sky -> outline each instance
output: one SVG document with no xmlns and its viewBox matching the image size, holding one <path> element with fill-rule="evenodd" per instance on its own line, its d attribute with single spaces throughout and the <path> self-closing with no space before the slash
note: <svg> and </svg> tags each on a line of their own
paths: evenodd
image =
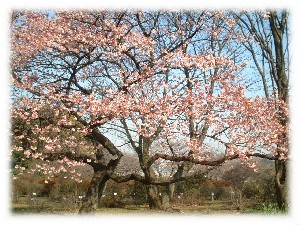
<svg viewBox="0 0 300 225">
<path fill-rule="evenodd" d="M 300 40 L 299 32 L 296 28 L 300 20 L 299 9 L 297 4 L 297 0 L 288 0 L 282 1 L 274 0 L 270 1 L 254 0 L 247 1 L 227 0 L 203 0 L 199 1 L 187 0 L 182 1 L 178 0 L 159 0 L 144 1 L 140 0 L 120 1 L 115 0 L 105 1 L 86 1 L 65 0 L 37 1 L 25 0 L 21 1 L 13 0 L 1 2 L 0 12 L 1 34 L 0 50 L 2 78 L 0 84 L 0 119 L 1 123 L 0 130 L 1 143 L 0 160 L 1 173 L 0 198 L 0 224 L 16 224 L 20 223 L 24 224 L 60 224 L 71 223 L 80 224 L 88 220 L 88 222 L 98 222 L 112 224 L 137 224 L 142 222 L 143 224 L 164 223 L 180 224 L 187 223 L 199 223 L 220 224 L 220 222 L 227 224 L 262 224 L 300 224 L 300 192 L 298 193 L 294 190 L 300 190 L 300 181 L 299 176 L 296 171 L 300 171 L 299 153 L 300 145 L 296 140 L 300 135 L 300 118 L 296 115 L 300 115 L 299 109 L 300 83 L 297 72 L 299 63 L 299 45 L 296 40 Z M 156 216 L 148 217 L 144 216 L 140 217 L 129 217 L 119 216 L 109 217 L 105 216 L 100 218 L 96 217 L 70 217 L 66 216 L 62 217 L 36 216 L 11 216 L 9 212 L 9 196 L 10 188 L 8 176 L 9 150 L 9 95 L 9 32 L 9 14 L 12 9 L 47 9 L 51 8 L 62 9 L 103 9 L 107 8 L 112 9 L 136 8 L 167 9 L 187 9 L 208 8 L 215 9 L 248 9 L 285 8 L 291 10 L 292 40 L 291 55 L 292 60 L 291 67 L 291 91 L 290 106 L 292 113 L 291 117 L 292 131 L 291 159 L 291 196 L 293 203 L 291 211 L 288 216 L 271 217 L 249 216 L 204 216 L 198 217 L 176 216 L 168 217 Z"/>
</svg>

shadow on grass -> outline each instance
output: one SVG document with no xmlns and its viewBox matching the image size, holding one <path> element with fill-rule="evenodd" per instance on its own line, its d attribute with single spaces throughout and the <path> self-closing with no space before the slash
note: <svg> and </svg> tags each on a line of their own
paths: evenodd
<svg viewBox="0 0 300 225">
<path fill-rule="evenodd" d="M 62 210 L 60 210 L 48 207 L 36 207 L 23 206 L 19 207 L 15 207 L 11 209 L 11 212 L 14 214 L 47 214 L 57 214 L 62 213 Z"/>
<path fill-rule="evenodd" d="M 135 211 L 142 210 L 140 208 L 136 207 L 127 207 L 124 209 L 128 210 Z"/>
</svg>

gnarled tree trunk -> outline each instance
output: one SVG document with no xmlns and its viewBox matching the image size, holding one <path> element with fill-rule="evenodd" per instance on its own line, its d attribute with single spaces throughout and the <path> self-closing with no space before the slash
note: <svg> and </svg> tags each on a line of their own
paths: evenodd
<svg viewBox="0 0 300 225">
<path fill-rule="evenodd" d="M 82 204 L 79 211 L 79 214 L 87 213 L 91 213 L 95 212 L 98 206 L 99 198 L 99 194 L 101 199 L 103 188 L 104 190 L 105 184 L 108 179 L 107 180 L 106 170 L 101 170 L 99 171 L 95 171 L 92 178 L 90 185 L 83 200 Z"/>
<path fill-rule="evenodd" d="M 150 209 L 163 210 L 169 210 L 171 207 L 172 206 L 171 201 L 173 197 L 174 189 L 175 185 L 174 184 L 170 184 L 165 187 L 162 187 L 161 194 L 160 196 L 159 193 L 158 186 L 156 185 L 149 185 L 148 190 L 148 200 Z"/>
<path fill-rule="evenodd" d="M 162 192 L 161 201 L 162 209 L 165 210 L 167 210 L 171 208 L 170 199 L 170 195 L 168 191 L 164 191 Z"/>
<path fill-rule="evenodd" d="M 148 187 L 148 191 L 147 196 L 148 194 L 148 200 L 150 209 L 155 209 L 160 210 L 162 209 L 162 205 L 159 197 L 158 188 L 156 185 L 149 185 Z"/>
<path fill-rule="evenodd" d="M 170 210 L 172 207 L 172 202 L 175 189 L 175 183 L 173 183 L 168 185 L 167 185 L 162 192 L 162 197 L 161 201 L 163 210 Z"/>
<path fill-rule="evenodd" d="M 110 179 L 108 175 L 105 175 L 101 181 L 100 182 L 98 188 L 98 208 L 102 207 L 101 206 L 101 200 L 102 194 L 106 185 L 106 182 Z"/>
</svg>

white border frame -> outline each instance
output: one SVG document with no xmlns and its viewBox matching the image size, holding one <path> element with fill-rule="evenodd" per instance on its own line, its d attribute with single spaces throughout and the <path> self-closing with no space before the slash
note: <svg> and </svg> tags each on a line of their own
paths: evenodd
<svg viewBox="0 0 300 225">
<path fill-rule="evenodd" d="M 0 175 L 1 179 L 0 192 L 0 211 L 1 219 L 0 223 L 29 225 L 40 224 L 51 224 L 55 223 L 62 224 L 76 223 L 80 224 L 88 220 L 93 223 L 144 224 L 162 223 L 171 224 L 199 223 L 208 224 L 249 224 L 270 224 L 274 225 L 278 224 L 282 225 L 287 224 L 300 224 L 300 176 L 296 173 L 300 170 L 299 153 L 300 145 L 297 140 L 300 136 L 300 116 L 299 108 L 300 102 L 299 73 L 298 75 L 300 61 L 299 56 L 299 46 L 296 42 L 300 40 L 299 32 L 300 14 L 296 0 L 274 0 L 270 1 L 256 0 L 249 1 L 233 0 L 223 0 L 219 1 L 215 0 L 185 0 L 181 1 L 177 0 L 156 0 L 146 1 L 138 0 L 124 1 L 110 0 L 104 3 L 100 0 L 96 1 L 53 0 L 49 1 L 18 0 L 10 0 L 6 3 L 5 0 L 1 2 L 0 12 L 1 24 L 1 52 L 0 57 L 2 77 L 0 84 L 0 119 L 1 123 L 0 130 L 1 143 L 0 154 Z M 285 8 L 291 12 L 291 19 L 292 33 L 291 40 L 292 44 L 290 52 L 292 60 L 291 65 L 291 89 L 290 106 L 292 113 L 291 122 L 292 126 L 291 165 L 290 177 L 292 206 L 288 215 L 284 216 L 247 216 L 249 215 L 219 216 L 212 215 L 186 216 L 182 215 L 178 216 L 103 216 L 35 216 L 12 216 L 10 212 L 10 184 L 8 176 L 9 170 L 9 129 L 10 125 L 9 110 L 9 13 L 14 9 L 37 9 L 35 8 L 70 9 L 132 9 L 136 8 L 151 9 L 195 9 L 199 8 L 222 9 L 248 9 Z"/>
</svg>

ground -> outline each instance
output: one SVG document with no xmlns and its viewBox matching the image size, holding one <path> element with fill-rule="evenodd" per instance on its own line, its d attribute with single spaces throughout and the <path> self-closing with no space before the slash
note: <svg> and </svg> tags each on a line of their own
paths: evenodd
<svg viewBox="0 0 300 225">
<path fill-rule="evenodd" d="M 103 215 L 131 215 L 160 214 L 158 215 L 167 214 L 201 215 L 214 214 L 231 214 L 229 215 L 238 214 L 247 214 L 251 213 L 268 214 L 278 214 L 282 213 L 274 208 L 267 206 L 256 204 L 253 202 L 245 201 L 239 206 L 228 200 L 226 201 L 217 201 L 219 200 L 211 201 L 208 200 L 196 205 L 194 204 L 173 204 L 172 209 L 167 211 L 149 210 L 149 207 L 146 205 L 130 205 L 120 208 L 98 208 L 96 214 Z M 38 197 L 33 202 L 32 199 L 21 198 L 18 202 L 12 204 L 12 210 L 13 214 L 52 214 L 75 215 L 78 213 L 79 203 L 70 204 L 58 202 L 49 202 L 47 198 Z"/>
</svg>

